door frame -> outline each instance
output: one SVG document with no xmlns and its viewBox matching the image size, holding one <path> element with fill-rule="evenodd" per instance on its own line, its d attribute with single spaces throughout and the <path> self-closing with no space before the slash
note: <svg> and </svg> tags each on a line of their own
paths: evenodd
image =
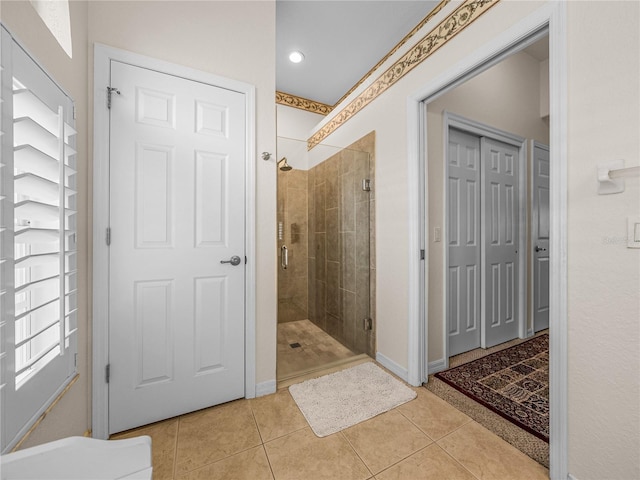
<svg viewBox="0 0 640 480">
<path fill-rule="evenodd" d="M 550 225 L 553 235 L 550 241 L 550 316 L 553 320 L 550 327 L 550 479 L 565 480 L 568 474 L 568 364 L 567 287 L 568 281 L 567 180 L 567 39 L 566 2 L 547 2 L 518 22 L 501 31 L 487 43 L 477 48 L 459 62 L 419 88 L 407 98 L 407 123 L 409 222 L 408 260 L 409 276 L 408 307 L 408 337 L 407 380 L 416 387 L 428 380 L 428 267 L 428 234 L 425 214 L 428 210 L 426 191 L 426 106 L 427 102 L 455 87 L 469 78 L 489 68 L 543 34 L 548 34 L 550 59 L 549 65 L 550 125 L 550 153 L 552 157 L 550 191 Z"/>
<path fill-rule="evenodd" d="M 443 129 L 444 138 L 443 145 L 444 176 L 443 180 L 444 190 L 443 215 L 444 220 L 442 240 L 444 246 L 443 293 L 443 303 L 445 315 L 443 317 L 443 344 L 444 358 L 439 371 L 449 368 L 448 308 L 447 296 L 448 292 L 448 267 L 449 263 L 448 240 L 449 225 L 448 206 L 448 183 L 449 169 L 448 156 L 449 132 L 450 128 L 455 128 L 469 134 L 476 135 L 505 143 L 518 149 L 518 160 L 519 164 L 518 179 L 518 216 L 518 247 L 519 252 L 518 259 L 518 338 L 526 338 L 528 334 L 527 329 L 527 314 L 526 303 L 528 286 L 526 245 L 529 237 L 527 217 L 527 143 L 525 138 L 496 128 L 445 110 L 444 114 Z M 480 286 L 481 306 L 480 310 L 481 336 L 480 341 L 483 349 L 483 339 L 485 335 L 486 323 L 484 304 L 484 258 L 485 246 L 484 241 L 480 237 Z M 480 191 L 481 201 L 484 188 L 481 184 Z M 483 174 L 480 168 L 480 182 L 482 183 Z M 481 227 L 479 231 L 483 232 L 485 228 Z"/>
<path fill-rule="evenodd" d="M 253 85 L 127 51 L 96 43 L 94 49 L 93 105 L 94 112 L 93 180 L 93 264 L 92 377 L 92 437 L 103 439 L 108 438 L 108 385 L 105 378 L 106 367 L 109 362 L 109 296 L 109 249 L 104 240 L 109 221 L 110 188 L 109 183 L 109 113 L 106 100 L 106 87 L 110 85 L 110 64 L 113 60 L 225 89 L 232 90 L 244 94 L 246 114 L 245 133 L 246 168 L 245 173 L 246 204 L 245 209 L 245 250 L 247 258 L 245 284 L 245 398 L 254 398 L 256 390 L 256 357 L 255 353 L 256 337 L 255 293 L 256 288 L 255 203 L 255 145 L 256 93 Z"/>
</svg>

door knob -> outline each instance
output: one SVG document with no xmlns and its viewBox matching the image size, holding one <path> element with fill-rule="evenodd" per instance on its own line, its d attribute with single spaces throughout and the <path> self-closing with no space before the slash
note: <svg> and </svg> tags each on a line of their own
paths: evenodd
<svg viewBox="0 0 640 480">
<path fill-rule="evenodd" d="M 546 251 L 547 251 L 547 248 L 536 246 L 535 248 L 535 252 Z"/>
<path fill-rule="evenodd" d="M 222 264 L 229 263 L 234 266 L 236 266 L 240 264 L 241 263 L 241 259 L 239 256 L 235 255 L 228 260 L 221 260 L 220 263 Z"/>
</svg>

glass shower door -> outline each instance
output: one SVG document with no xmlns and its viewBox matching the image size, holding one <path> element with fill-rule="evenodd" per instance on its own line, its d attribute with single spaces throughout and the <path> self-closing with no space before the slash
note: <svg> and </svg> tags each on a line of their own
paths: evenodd
<svg viewBox="0 0 640 480">
<path fill-rule="evenodd" d="M 308 330 L 319 329 L 322 333 L 314 332 L 314 338 L 327 337 L 338 342 L 352 357 L 364 353 L 373 356 L 375 350 L 371 307 L 373 303 L 371 284 L 373 265 L 370 246 L 371 236 L 372 191 L 368 188 L 373 176 L 368 152 L 319 145 L 309 152 L 306 148 L 306 142 L 278 138 L 278 246 L 280 263 L 278 273 L 278 316 L 279 332 L 294 328 L 293 322 L 307 321 Z M 291 345 L 300 344 L 299 348 L 307 347 L 308 352 L 330 348 L 329 341 L 315 346 L 293 341 L 296 337 L 292 334 L 279 340 L 278 353 L 283 355 L 294 354 L 286 348 Z M 281 168 L 290 165 L 293 169 Z"/>
</svg>

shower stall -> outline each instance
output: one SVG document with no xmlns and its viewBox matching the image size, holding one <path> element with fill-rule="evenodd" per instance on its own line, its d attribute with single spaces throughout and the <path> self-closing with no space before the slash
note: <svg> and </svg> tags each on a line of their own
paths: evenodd
<svg viewBox="0 0 640 480">
<path fill-rule="evenodd" d="M 278 279 L 278 367 L 277 376 L 279 381 L 306 373 L 349 361 L 363 355 L 373 356 L 375 351 L 374 292 L 375 264 L 371 249 L 373 210 L 373 133 L 347 149 L 319 145 L 308 151 L 306 142 L 279 137 L 277 145 L 277 227 L 279 258 Z"/>
</svg>

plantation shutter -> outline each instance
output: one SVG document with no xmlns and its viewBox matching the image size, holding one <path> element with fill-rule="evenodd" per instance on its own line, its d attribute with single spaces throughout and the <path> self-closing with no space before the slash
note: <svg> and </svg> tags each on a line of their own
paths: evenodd
<svg viewBox="0 0 640 480">
<path fill-rule="evenodd" d="M 3 30 L 3 47 L 10 46 L 11 65 L 3 65 L 2 76 L 3 228 L 2 277 L 3 379 L 3 451 L 22 436 L 73 377 L 75 366 L 77 319 L 76 190 L 76 156 L 72 101 L 21 47 Z M 3 63 L 8 58 L 3 49 Z"/>
</svg>

